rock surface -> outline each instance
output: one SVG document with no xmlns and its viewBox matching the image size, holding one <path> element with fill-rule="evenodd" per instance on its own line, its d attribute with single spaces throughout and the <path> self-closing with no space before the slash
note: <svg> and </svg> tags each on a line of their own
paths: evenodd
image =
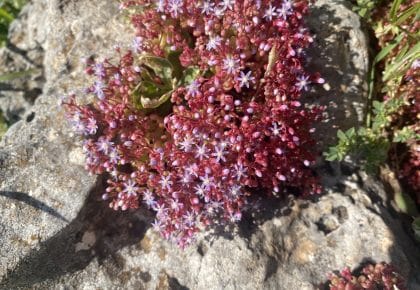
<svg viewBox="0 0 420 290">
<path fill-rule="evenodd" d="M 42 86 L 43 95 L 37 99 L 33 107 L 22 102 L 19 110 L 29 109 L 24 118 L 9 129 L 0 144 L 0 279 L 4 278 L 7 272 L 17 266 L 25 256 L 40 249 L 45 241 L 53 237 L 74 220 L 95 184 L 96 177 L 91 177 L 83 170 L 84 158 L 82 150 L 69 129 L 62 110 L 59 105 L 60 95 L 64 92 L 77 87 L 83 79 L 81 57 L 88 56 L 93 52 L 104 55 L 108 52 L 111 43 L 118 39 L 123 25 L 115 20 L 118 10 L 114 2 L 90 1 L 68 3 L 69 7 L 62 1 L 34 1 L 25 9 L 19 21 L 11 27 L 11 44 L 1 54 L 2 62 L 9 65 L 13 57 L 17 70 L 31 68 L 23 59 L 34 50 L 44 51 L 43 65 L 46 83 Z M 6 99 L 19 99 L 23 95 L 11 93 Z M 44 17 L 43 25 L 39 25 L 39 17 Z M 12 52 L 12 46 L 22 54 Z M 25 80 L 21 87 L 32 81 Z M 3 105 L 8 103 L 1 97 Z"/>
<path fill-rule="evenodd" d="M 313 72 L 321 72 L 322 76 L 327 82 L 321 86 L 314 86 L 307 96 L 307 101 L 311 103 L 315 102 L 328 107 L 324 113 L 325 121 L 316 127 L 320 135 L 318 147 L 324 151 L 329 144 L 334 144 L 337 129 L 345 130 L 362 124 L 367 95 L 367 75 L 369 67 L 368 40 L 364 32 L 358 15 L 351 11 L 351 3 L 344 1 L 318 0 L 311 8 L 311 16 L 307 20 L 307 24 L 314 35 L 314 45 L 309 49 L 307 70 Z"/>
<path fill-rule="evenodd" d="M 80 58 L 95 55 L 104 56 L 110 52 L 115 42 L 130 43 L 131 33 L 113 1 L 89 0 L 66 1 L 54 0 L 38 0 L 26 8 L 28 27 L 38 27 L 26 33 L 18 29 L 22 24 L 16 23 L 11 38 L 23 49 L 30 49 L 35 39 L 43 52 L 43 92 L 23 120 L 13 125 L 0 144 L 0 289 L 30 288 L 39 289 L 315 289 L 326 280 L 326 273 L 348 266 L 355 268 L 368 260 L 393 262 L 410 280 L 410 289 L 420 289 L 420 257 L 419 250 L 401 226 L 397 214 L 390 209 L 385 190 L 379 182 L 354 169 L 341 165 L 319 164 L 318 171 L 327 193 L 312 200 L 295 200 L 292 196 L 282 201 L 266 201 L 261 204 L 262 210 L 245 217 L 239 225 L 230 231 L 221 231 L 211 236 L 200 236 L 196 245 L 182 251 L 155 235 L 149 225 L 152 219 L 151 213 L 143 210 L 127 213 L 115 213 L 98 200 L 103 189 L 103 180 L 88 176 L 83 169 L 83 159 L 79 144 L 68 128 L 58 102 L 60 95 L 84 86 L 86 82 Z M 339 105 L 333 109 L 336 119 L 320 128 L 324 146 L 336 136 L 331 127 L 353 126 L 359 122 L 357 108 L 363 106 L 367 68 L 367 45 L 357 17 L 343 3 L 331 0 L 321 0 L 312 8 L 313 14 L 307 23 L 318 35 L 308 67 L 319 69 L 329 85 L 317 91 L 324 94 L 320 103 L 335 99 Z M 39 15 L 45 18 L 42 24 L 37 26 Z"/>
<path fill-rule="evenodd" d="M 6 47 L 0 48 L 0 75 L 4 75 L 12 72 L 24 73 L 23 77 L 4 83 L 0 83 L 0 109 L 8 122 L 12 124 L 24 118 L 26 113 L 31 113 L 30 110 L 36 98 L 41 94 L 44 81 L 42 65 L 43 59 L 43 49 L 41 44 L 45 39 L 45 35 L 40 35 L 47 32 L 44 27 L 40 27 L 38 15 L 44 11 L 42 5 L 27 5 L 20 14 L 18 21 L 14 21 L 10 28 L 10 38 Z"/>
</svg>

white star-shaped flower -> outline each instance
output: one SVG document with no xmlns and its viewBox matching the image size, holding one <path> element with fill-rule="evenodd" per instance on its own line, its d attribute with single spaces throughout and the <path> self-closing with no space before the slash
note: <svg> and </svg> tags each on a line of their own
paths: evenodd
<svg viewBox="0 0 420 290">
<path fill-rule="evenodd" d="M 264 17 L 265 18 L 270 21 L 272 21 L 273 17 L 275 17 L 277 15 L 276 10 L 277 9 L 270 4 L 268 8 L 265 10 Z"/>
<path fill-rule="evenodd" d="M 221 43 L 222 38 L 219 36 L 211 36 L 209 39 L 208 43 L 206 45 L 206 49 L 210 51 L 211 50 L 215 49 L 222 44 Z"/>
<path fill-rule="evenodd" d="M 221 146 L 217 146 L 213 149 L 215 149 L 215 153 L 212 154 L 216 159 L 217 162 L 223 161 L 224 163 L 226 160 L 225 156 L 226 152 L 224 149 L 226 147 Z"/>
<path fill-rule="evenodd" d="M 123 192 L 124 192 L 129 196 L 136 196 L 137 194 L 138 189 L 139 189 L 136 185 L 136 184 L 133 180 L 129 180 L 125 183 L 124 184 L 124 188 Z"/>
<path fill-rule="evenodd" d="M 273 122 L 272 125 L 274 126 L 270 128 L 274 136 L 276 136 L 280 134 L 280 128 L 278 126 L 277 122 Z"/>
<path fill-rule="evenodd" d="M 202 13 L 202 14 L 211 15 L 209 14 L 213 13 L 214 9 L 214 3 L 213 3 L 210 1 L 204 1 L 201 7 Z"/>
<path fill-rule="evenodd" d="M 159 182 L 161 185 L 163 189 L 165 189 L 170 190 L 173 183 L 170 179 L 170 178 L 169 174 L 168 176 L 162 176 L 161 180 Z"/>
<path fill-rule="evenodd" d="M 197 149 L 195 157 L 200 159 L 201 161 L 204 158 L 208 158 L 207 149 L 205 145 L 206 144 L 204 144 L 200 146 L 196 145 Z"/>
<path fill-rule="evenodd" d="M 256 79 L 252 76 L 252 72 L 250 71 L 245 74 L 242 70 L 240 73 L 240 75 L 237 79 L 240 83 L 240 87 L 245 87 L 249 88 L 250 87 L 250 83 L 254 81 Z"/>
<path fill-rule="evenodd" d="M 179 14 L 183 13 L 182 12 L 183 0 L 170 0 L 168 4 L 169 6 L 169 11 L 175 19 L 176 18 L 177 18 Z"/>
<path fill-rule="evenodd" d="M 229 74 L 235 74 L 238 70 L 240 61 L 232 56 L 227 56 L 223 61 L 223 69 Z"/>
<path fill-rule="evenodd" d="M 235 2 L 235 0 L 223 0 L 223 1 L 219 3 L 221 9 L 226 10 L 233 10 Z"/>
<path fill-rule="evenodd" d="M 307 91 L 308 89 L 308 85 L 310 84 L 309 77 L 310 76 L 306 76 L 302 75 L 303 76 L 298 76 L 297 79 L 296 87 L 300 90 L 304 90 Z"/>
</svg>

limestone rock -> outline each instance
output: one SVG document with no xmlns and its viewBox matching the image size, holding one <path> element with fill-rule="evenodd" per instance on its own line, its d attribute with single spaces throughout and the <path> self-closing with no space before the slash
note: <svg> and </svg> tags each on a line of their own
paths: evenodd
<svg viewBox="0 0 420 290">
<path fill-rule="evenodd" d="M 83 1 L 68 4 L 74 6 L 68 16 L 64 10 L 64 1 L 40 1 L 32 3 L 22 13 L 20 23 L 15 23 L 11 30 L 11 41 L 18 51 L 25 50 L 24 56 L 18 57 L 8 46 L 3 54 L 6 63 L 14 61 L 15 68 L 27 68 L 24 59 L 34 46 L 40 46 L 39 50 L 46 52 L 43 63 L 45 83 L 42 88 L 44 94 L 37 99 L 33 107 L 27 105 L 22 101 L 21 108 L 31 110 L 25 113 L 25 118 L 11 127 L 0 142 L 0 265 L 0 279 L 4 278 L 6 274 L 20 263 L 24 257 L 42 248 L 43 243 L 52 238 L 69 225 L 75 218 L 81 209 L 88 194 L 94 186 L 96 178 L 88 175 L 83 168 L 84 158 L 81 146 L 69 128 L 62 109 L 59 104 L 60 94 L 67 92 L 78 85 L 77 79 L 84 80 L 83 67 L 79 58 L 91 56 L 93 52 L 104 55 L 112 49 L 111 45 L 107 45 L 130 33 L 122 33 L 117 3 L 105 1 Z M 7 99 L 17 98 L 25 96 L 13 94 Z M 70 63 L 79 65 L 72 68 L 70 73 L 68 68 Z M 37 25 L 42 16 L 44 25 Z M 8 102 L 2 101 L 3 106 L 7 106 Z"/>
<path fill-rule="evenodd" d="M 0 75 L 5 75 L 12 72 L 20 74 L 20 78 L 15 78 L 6 82 L 0 82 L 0 109 L 8 122 L 12 124 L 24 118 L 29 111 L 33 104 L 35 99 L 41 94 L 44 81 L 42 65 L 43 59 L 43 53 L 42 44 L 45 39 L 40 33 L 43 29 L 40 24 L 38 15 L 44 11 L 42 5 L 36 5 L 31 3 L 24 7 L 21 12 L 18 19 L 12 23 L 9 34 L 10 38 L 6 47 L 0 48 Z"/>
<path fill-rule="evenodd" d="M 310 103 L 317 103 L 328 107 L 324 115 L 325 119 L 322 124 L 317 125 L 318 136 L 322 136 L 319 140 L 318 148 L 324 151 L 328 145 L 335 144 L 337 129 L 345 130 L 363 124 L 363 118 L 367 97 L 367 76 L 369 68 L 368 40 L 364 32 L 358 15 L 351 11 L 351 4 L 345 1 L 335 0 L 318 0 L 310 9 L 311 15 L 306 21 L 310 30 L 314 35 L 314 43 L 308 51 L 308 59 L 307 70 L 313 72 L 319 72 L 326 81 L 324 85 L 314 85 L 305 100 Z"/>
<path fill-rule="evenodd" d="M 291 196 L 284 200 L 261 201 L 260 209 L 246 215 L 239 225 L 228 231 L 219 230 L 212 235 L 201 234 L 195 244 L 183 251 L 158 237 L 150 227 L 153 214 L 143 209 L 126 213 L 111 211 L 99 198 L 104 188 L 103 180 L 89 177 L 83 169 L 83 159 L 77 139 L 72 136 L 57 102 L 61 94 L 83 87 L 86 83 L 80 58 L 92 55 L 105 56 L 116 42 L 130 43 L 131 34 L 113 1 L 89 0 L 66 1 L 52 0 L 34 1 L 34 12 L 42 9 L 46 24 L 41 25 L 36 38 L 42 39 L 43 62 L 45 82 L 42 96 L 38 98 L 27 117 L 13 126 L 0 145 L 0 289 L 256 289 L 315 289 L 326 280 L 326 273 L 348 266 L 353 268 L 370 259 L 391 262 L 409 278 L 411 289 L 420 289 L 419 252 L 413 241 L 401 226 L 399 218 L 389 206 L 385 190 L 379 182 L 354 169 L 320 163 L 317 168 L 327 192 L 310 200 L 297 200 Z M 307 22 L 317 36 L 308 67 L 319 70 L 329 85 L 321 89 L 323 96 L 319 102 L 327 104 L 332 98 L 339 104 L 328 115 L 338 117 L 320 128 L 319 138 L 325 141 L 323 146 L 334 139 L 335 133 L 332 127 L 354 126 L 359 122 L 357 108 L 363 106 L 367 68 L 367 45 L 357 17 L 341 2 L 333 0 L 320 0 L 312 9 L 313 13 Z M 307 97 L 314 102 L 314 94 Z"/>
</svg>

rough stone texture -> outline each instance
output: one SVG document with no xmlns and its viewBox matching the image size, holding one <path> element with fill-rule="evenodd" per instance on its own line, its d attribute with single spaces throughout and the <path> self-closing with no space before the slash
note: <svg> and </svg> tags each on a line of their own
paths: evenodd
<svg viewBox="0 0 420 290">
<path fill-rule="evenodd" d="M 236 227 L 227 231 L 220 231 L 210 236 L 200 236 L 196 245 L 182 251 L 158 237 L 150 230 L 151 213 L 143 210 L 126 213 L 114 212 L 98 200 L 103 188 L 103 180 L 90 177 L 83 171 L 80 148 L 67 127 L 57 101 L 61 93 L 82 87 L 86 82 L 79 59 L 91 54 L 106 55 L 117 40 L 127 44 L 131 36 L 112 1 L 92 0 L 63 1 L 55 0 L 35 0 L 30 11 L 43 11 L 44 23 L 32 35 L 33 39 L 41 39 L 40 45 L 44 53 L 44 69 L 45 83 L 42 96 L 38 98 L 26 119 L 15 124 L 9 131 L 0 146 L 0 289 L 28 288 L 39 289 L 314 289 L 326 280 L 326 273 L 348 266 L 355 268 L 369 260 L 393 262 L 410 280 L 410 289 L 420 289 L 419 249 L 401 226 L 400 219 L 389 204 L 386 192 L 378 181 L 344 165 L 319 164 L 317 170 L 326 188 L 326 194 L 311 200 L 296 200 L 291 196 L 282 201 L 261 201 L 261 209 L 248 216 Z M 313 14 L 308 21 L 312 30 L 318 33 L 308 67 L 319 68 L 329 85 L 318 91 L 324 94 L 320 102 L 328 102 L 332 97 L 339 105 L 328 113 L 333 120 L 320 128 L 319 139 L 333 140 L 335 133 L 332 127 L 354 126 L 359 121 L 354 108 L 363 105 L 365 79 L 367 70 L 367 52 L 366 41 L 357 18 L 343 3 L 330 0 L 321 0 L 312 8 Z"/>
<path fill-rule="evenodd" d="M 12 124 L 24 118 L 26 113 L 30 113 L 29 111 L 33 104 L 35 99 L 41 94 L 44 81 L 42 65 L 43 59 L 43 50 L 41 45 L 45 40 L 45 34 L 47 31 L 40 21 L 38 15 L 42 14 L 44 10 L 42 5 L 35 5 L 29 4 L 21 12 L 18 21 L 14 21 L 10 28 L 10 38 L 8 44 L 4 47 L 0 49 L 0 75 L 6 74 L 12 72 L 19 72 L 30 71 L 29 74 L 7 83 L 0 83 L 0 109 L 8 122 Z"/>
<path fill-rule="evenodd" d="M 59 103 L 61 93 L 80 86 L 84 77 L 80 58 L 90 56 L 92 52 L 105 56 L 114 41 L 120 39 L 122 24 L 115 19 L 118 14 L 117 4 L 111 1 L 81 1 L 68 3 L 64 1 L 34 1 L 23 11 L 21 20 L 11 28 L 11 44 L 2 52 L 2 60 L 7 64 L 13 62 L 16 69 L 26 69 L 31 66 L 25 63 L 26 56 L 33 50 L 45 51 L 45 57 L 43 63 L 46 84 L 42 87 L 44 94 L 35 101 L 35 105 L 25 114 L 25 118 L 10 128 L 0 143 L 0 273 L 0 279 L 4 278 L 7 272 L 17 266 L 27 254 L 41 249 L 44 243 L 62 230 L 75 218 L 82 207 L 86 197 L 94 185 L 96 178 L 88 175 L 83 169 L 84 157 L 80 146 L 70 131 Z M 20 94 L 10 94 L 10 98 L 21 98 Z M 20 83 L 21 87 L 32 81 L 28 79 Z M 22 102 L 20 108 L 31 108 Z M 17 53 L 10 49 L 13 45 Z M 3 106 L 8 102 L 2 101 Z"/>
<path fill-rule="evenodd" d="M 362 173 L 347 175 L 351 168 L 322 166 L 319 170 L 329 188 L 328 193 L 314 200 L 296 200 L 291 196 L 281 202 L 267 201 L 261 204 L 261 210 L 246 218 L 231 232 L 218 232 L 215 236 L 200 237 L 197 244 L 183 251 L 159 238 L 148 225 L 152 219 L 151 214 L 142 210 L 128 214 L 120 213 L 109 214 L 105 205 L 98 205 L 93 192 L 75 220 L 20 263 L 3 283 L 5 288 L 12 286 L 31 287 L 35 289 L 62 289 L 63 284 L 69 289 L 314 289 L 325 282 L 327 272 L 343 268 L 346 264 L 353 268 L 369 261 L 391 261 L 410 281 L 410 289 L 419 289 L 419 251 L 400 225 L 400 221 L 384 202 L 386 194 L 382 186 L 376 181 Z"/>
<path fill-rule="evenodd" d="M 318 134 L 323 136 L 319 140 L 318 148 L 324 150 L 329 145 L 334 144 L 337 129 L 345 130 L 362 124 L 367 94 L 367 75 L 369 68 L 368 39 L 361 27 L 361 22 L 357 14 L 351 11 L 351 4 L 345 1 L 317 0 L 315 5 L 311 6 L 311 16 L 307 21 L 310 31 L 315 35 L 314 44 L 308 51 L 309 64 L 307 66 L 308 71 L 321 72 L 322 76 L 327 82 L 321 86 L 313 86 L 312 90 L 307 97 L 307 101 L 311 103 L 315 102 L 328 107 L 324 115 L 325 121 L 317 126 Z"/>
</svg>

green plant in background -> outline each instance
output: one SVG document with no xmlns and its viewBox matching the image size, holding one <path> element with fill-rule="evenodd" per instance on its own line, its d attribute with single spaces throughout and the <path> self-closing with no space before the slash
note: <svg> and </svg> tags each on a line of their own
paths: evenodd
<svg viewBox="0 0 420 290">
<path fill-rule="evenodd" d="M 7 122 L 6 121 L 3 116 L 2 112 L 0 110 L 0 140 L 2 137 L 6 132 L 8 128 Z"/>
<path fill-rule="evenodd" d="M 418 30 L 420 17 L 420 4 L 412 0 L 407 1 L 395 0 L 391 3 L 379 0 L 358 0 L 355 9 L 365 20 L 372 27 L 381 49 L 373 60 L 368 80 L 368 98 L 365 125 L 357 129 L 351 128 L 345 132 L 338 130 L 338 143 L 330 148 L 325 154 L 327 161 L 343 160 L 347 155 L 351 155 L 360 161 L 365 170 L 371 173 L 376 173 L 381 165 L 386 162 L 392 151 L 396 160 L 392 166 L 399 176 L 402 157 L 396 148 L 401 148 L 401 143 L 407 152 L 415 151 L 420 141 L 420 129 L 418 118 L 420 111 L 415 99 L 418 94 L 420 48 L 420 34 Z M 416 237 L 420 242 L 420 218 L 416 204 L 410 195 L 400 189 L 395 191 L 394 201 L 402 212 L 413 217 L 412 228 Z M 406 176 L 407 180 L 411 178 L 412 190 L 416 193 L 416 182 L 415 176 Z M 415 160 L 404 165 L 415 164 Z M 419 203 L 420 196 L 416 195 Z"/>
<path fill-rule="evenodd" d="M 401 128 L 392 128 L 391 124 L 395 121 L 393 117 L 404 105 L 409 105 L 408 100 L 411 96 L 399 90 L 400 85 L 404 77 L 415 61 L 420 58 L 420 51 L 419 32 L 413 33 L 406 29 L 403 24 L 407 22 L 416 23 L 420 18 L 420 3 L 414 3 L 402 11 L 399 11 L 403 0 L 395 0 L 390 8 L 387 19 L 378 21 L 373 27 L 378 38 L 385 37 L 384 45 L 373 61 L 368 83 L 369 91 L 365 126 L 358 129 L 353 128 L 345 132 L 338 130 L 338 144 L 330 148 L 326 155 L 327 160 L 343 160 L 346 155 L 353 154 L 363 160 L 366 168 L 371 171 L 376 171 L 377 167 L 386 160 L 388 151 L 393 142 L 406 142 L 419 140 L 420 136 L 412 125 Z M 360 15 L 370 18 L 378 1 L 369 1 L 361 0 L 357 9 Z M 384 67 L 381 80 L 376 80 L 377 65 L 384 60 Z M 379 92 L 388 97 L 383 101 L 373 100 L 374 95 Z M 374 86 L 379 83 L 379 89 Z M 363 9 L 366 5 L 370 9 Z"/>
<path fill-rule="evenodd" d="M 6 44 L 8 35 L 8 30 L 11 23 L 17 16 L 21 9 L 27 2 L 27 0 L 0 0 L 0 47 L 2 47 Z M 11 80 L 25 76 L 32 73 L 32 71 L 25 71 L 23 72 L 17 72 L 0 75 L 0 82 L 10 81 Z M 0 110 L 0 139 L 8 129 L 8 125 Z"/>
<path fill-rule="evenodd" d="M 402 212 L 407 215 L 411 216 L 413 219 L 412 225 L 412 229 L 414 233 L 414 235 L 417 241 L 420 242 L 420 214 L 417 208 L 416 204 L 411 197 L 411 196 L 406 193 L 402 192 L 401 188 L 400 190 L 395 192 L 394 200 L 397 206 L 400 210 Z"/>
<path fill-rule="evenodd" d="M 0 0 L 0 47 L 5 45 L 7 38 L 9 25 L 17 16 L 21 9 L 27 2 L 27 0 Z"/>
<path fill-rule="evenodd" d="M 353 10 L 354 11 L 358 13 L 359 15 L 369 23 L 371 22 L 372 13 L 373 13 L 375 8 L 383 1 L 379 0 L 356 0 L 356 5 L 354 5 Z"/>
</svg>

